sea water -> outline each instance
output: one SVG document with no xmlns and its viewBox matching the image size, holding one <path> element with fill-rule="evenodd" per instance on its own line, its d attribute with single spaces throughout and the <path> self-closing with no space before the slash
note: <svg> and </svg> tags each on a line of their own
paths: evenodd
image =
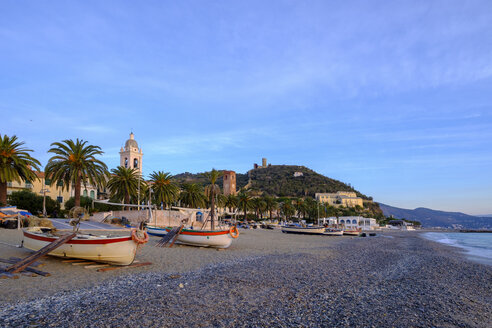
<svg viewBox="0 0 492 328">
<path fill-rule="evenodd" d="M 431 240 L 460 248 L 472 259 L 492 266 L 492 233 L 481 233 L 437 232 L 429 232 L 424 234 L 425 237 Z"/>
</svg>

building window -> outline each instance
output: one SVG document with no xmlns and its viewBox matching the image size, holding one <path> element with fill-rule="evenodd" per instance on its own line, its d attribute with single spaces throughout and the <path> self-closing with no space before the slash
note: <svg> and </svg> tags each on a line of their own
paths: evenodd
<svg viewBox="0 0 492 328">
<path fill-rule="evenodd" d="M 133 164 L 134 168 L 138 168 L 138 159 L 135 158 L 134 161 L 134 166 Z"/>
<path fill-rule="evenodd" d="M 128 158 L 125 158 L 125 163 L 124 161 L 125 168 L 128 168 Z"/>
<path fill-rule="evenodd" d="M 49 179 L 45 179 L 45 185 L 50 185 L 51 184 L 51 180 Z"/>
<path fill-rule="evenodd" d="M 63 196 L 57 196 L 57 202 L 62 203 L 63 203 Z"/>
<path fill-rule="evenodd" d="M 87 197 L 87 191 L 86 188 L 83 192 L 83 196 Z"/>
<path fill-rule="evenodd" d="M 354 220 L 352 220 L 352 224 L 357 224 L 357 222 L 354 218 Z"/>
<path fill-rule="evenodd" d="M 12 182 L 7 182 L 7 187 L 12 187 Z"/>
<path fill-rule="evenodd" d="M 63 180 L 62 182 L 61 180 L 57 182 L 57 186 L 59 187 L 63 187 Z"/>
<path fill-rule="evenodd" d="M 25 182 L 25 187 L 27 188 L 31 188 L 32 186 L 32 184 L 28 181 Z"/>
<path fill-rule="evenodd" d="M 91 190 L 90 192 L 90 196 L 93 200 L 95 198 L 95 194 L 94 190 Z"/>
</svg>

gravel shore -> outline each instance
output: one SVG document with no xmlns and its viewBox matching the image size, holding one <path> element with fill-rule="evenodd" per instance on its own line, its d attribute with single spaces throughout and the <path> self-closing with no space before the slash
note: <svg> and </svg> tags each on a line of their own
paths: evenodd
<svg viewBox="0 0 492 328">
<path fill-rule="evenodd" d="M 1 285 L 2 306 L 0 312 L 0 326 L 15 327 L 32 325 L 37 326 L 79 327 L 84 326 L 104 327 L 109 326 L 129 327 L 134 326 L 165 327 L 189 326 L 194 327 L 330 327 L 334 326 L 353 327 L 492 327 L 492 267 L 470 261 L 453 248 L 422 239 L 418 233 L 397 233 L 364 238 L 308 236 L 285 235 L 277 231 L 247 231 L 229 250 L 221 251 L 183 247 L 168 249 L 149 248 L 143 258 L 157 254 L 166 259 L 147 270 L 117 273 L 113 276 L 103 276 L 98 273 L 83 282 L 77 282 L 69 289 L 57 285 L 56 281 L 68 278 L 37 278 L 23 277 L 16 280 L 40 284 L 55 283 L 52 288 L 44 289 L 44 296 L 34 299 L 20 295 L 14 299 L 6 296 L 14 289 L 12 281 Z M 195 264 L 173 265 L 178 262 L 192 262 Z M 30 287 L 23 290 L 23 295 L 31 293 Z"/>
</svg>

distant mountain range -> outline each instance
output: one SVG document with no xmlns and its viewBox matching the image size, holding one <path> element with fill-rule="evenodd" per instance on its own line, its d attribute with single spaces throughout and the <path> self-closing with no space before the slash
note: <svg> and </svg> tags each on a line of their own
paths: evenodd
<svg viewBox="0 0 492 328">
<path fill-rule="evenodd" d="M 385 216 L 393 216 L 396 218 L 414 220 L 421 222 L 423 227 L 459 228 L 472 229 L 492 229 L 492 217 L 481 217 L 468 215 L 460 212 L 449 212 L 429 209 L 425 208 L 407 209 L 399 208 L 379 203 L 379 205 Z"/>
</svg>

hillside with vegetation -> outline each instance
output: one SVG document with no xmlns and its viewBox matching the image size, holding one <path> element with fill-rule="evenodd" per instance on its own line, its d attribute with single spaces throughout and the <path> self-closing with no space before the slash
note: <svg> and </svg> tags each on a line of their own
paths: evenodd
<svg viewBox="0 0 492 328">
<path fill-rule="evenodd" d="M 356 193 L 360 197 L 364 199 L 364 208 L 344 208 L 332 209 L 332 213 L 326 215 L 351 216 L 361 215 L 366 217 L 383 218 L 383 214 L 377 203 L 372 202 L 372 198 L 365 195 L 356 190 L 351 186 L 340 181 L 326 177 L 304 166 L 284 165 L 273 165 L 265 168 L 260 168 L 251 170 L 245 174 L 236 173 L 236 182 L 238 191 L 245 190 L 249 191 L 252 195 L 260 195 L 264 197 L 274 196 L 279 200 L 305 198 L 313 199 L 316 193 L 334 193 L 338 191 L 351 191 Z M 208 183 L 203 173 L 199 173 L 195 174 L 187 172 L 173 176 L 173 180 L 182 187 L 186 184 L 195 183 L 205 187 Z M 216 183 L 222 188 L 223 181 L 220 177 Z"/>
<path fill-rule="evenodd" d="M 349 185 L 337 180 L 326 177 L 304 166 L 284 165 L 273 165 L 265 168 L 254 169 L 249 171 L 250 185 L 249 187 L 254 190 L 258 190 L 273 196 L 284 197 L 298 197 L 309 196 L 314 197 L 316 193 L 333 193 L 339 191 L 350 191 L 354 192 L 365 200 L 370 199 Z M 296 171 L 302 173 L 302 176 L 295 176 Z"/>
<path fill-rule="evenodd" d="M 245 174 L 236 173 L 236 182 L 238 191 L 243 188 L 258 191 L 264 194 L 279 197 L 300 197 L 309 196 L 314 197 L 315 193 L 333 193 L 339 191 L 352 191 L 365 200 L 369 200 L 370 198 L 356 190 L 351 186 L 340 181 L 326 177 L 304 166 L 284 165 L 273 165 L 268 167 L 255 169 L 251 170 Z M 173 176 L 173 179 L 179 186 L 187 183 L 196 183 L 203 186 L 207 185 L 207 180 L 202 173 L 192 173 L 186 172 Z M 223 182 L 222 177 L 217 181 L 221 188 Z M 294 177 L 295 172 L 301 172 L 302 176 Z"/>
</svg>

